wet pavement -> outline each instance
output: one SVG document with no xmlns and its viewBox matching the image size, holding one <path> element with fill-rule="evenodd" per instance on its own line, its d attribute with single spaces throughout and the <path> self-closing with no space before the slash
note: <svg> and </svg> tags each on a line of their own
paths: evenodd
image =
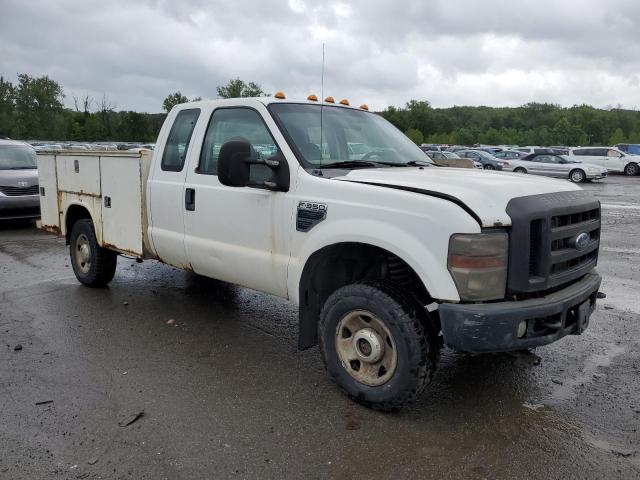
<svg viewBox="0 0 640 480">
<path fill-rule="evenodd" d="M 63 240 L 21 224 L 4 224 L 0 228 L 0 479 L 74 479 L 327 478 L 400 479 L 433 478 L 640 479 L 640 179 L 615 176 L 587 186 L 603 203 L 603 234 L 599 268 L 607 298 L 600 301 L 587 332 L 538 349 L 535 355 L 462 355 L 445 350 L 435 381 L 415 405 L 393 414 L 373 412 L 350 402 L 325 375 L 317 349 L 297 352 L 297 316 L 295 308 L 278 298 L 208 280 L 153 262 L 138 263 L 119 257 L 116 277 L 106 290 L 81 287 L 72 274 Z"/>
</svg>

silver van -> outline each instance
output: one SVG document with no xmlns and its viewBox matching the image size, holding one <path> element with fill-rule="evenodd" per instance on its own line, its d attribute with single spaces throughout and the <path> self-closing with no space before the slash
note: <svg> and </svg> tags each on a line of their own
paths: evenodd
<svg viewBox="0 0 640 480">
<path fill-rule="evenodd" d="M 640 156 L 632 155 L 627 154 L 616 148 L 608 147 L 578 147 L 576 148 L 571 148 L 569 152 L 569 157 L 578 161 L 597 165 L 605 168 L 611 172 L 623 172 L 627 175 L 633 176 L 640 173 Z"/>
<path fill-rule="evenodd" d="M 11 219 L 21 219 L 36 218 L 40 216 L 40 210 L 38 176 L 35 150 L 28 144 L 18 141 L 0 139 L 0 220 Z"/>
</svg>

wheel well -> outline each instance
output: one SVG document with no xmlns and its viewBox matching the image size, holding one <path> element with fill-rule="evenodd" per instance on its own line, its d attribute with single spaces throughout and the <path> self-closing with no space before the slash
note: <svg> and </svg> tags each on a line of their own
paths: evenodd
<svg viewBox="0 0 640 480">
<path fill-rule="evenodd" d="M 310 256 L 306 263 L 301 276 L 299 288 L 299 349 L 305 349 L 317 344 L 317 324 L 322 307 L 329 296 L 337 289 L 350 284 L 362 281 L 387 281 L 401 287 L 403 291 L 410 293 L 423 305 L 429 303 L 430 296 L 421 280 L 415 272 L 404 260 L 387 250 L 371 245 L 359 243 L 339 243 L 322 248 Z"/>
<path fill-rule="evenodd" d="M 65 221 L 65 232 L 66 244 L 68 245 L 70 241 L 71 230 L 74 224 L 79 220 L 85 218 L 91 219 L 91 216 L 89 212 L 85 207 L 78 205 L 71 205 L 67 210 Z"/>
</svg>

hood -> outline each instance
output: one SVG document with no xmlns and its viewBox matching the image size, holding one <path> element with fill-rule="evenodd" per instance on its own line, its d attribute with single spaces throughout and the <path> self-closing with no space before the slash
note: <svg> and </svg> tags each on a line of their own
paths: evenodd
<svg viewBox="0 0 640 480">
<path fill-rule="evenodd" d="M 473 169 L 463 169 L 436 167 L 415 168 L 404 167 L 398 168 L 363 169 L 353 170 L 346 175 L 334 178 L 334 180 L 373 184 L 395 188 L 406 188 L 453 201 L 465 209 L 473 212 L 483 227 L 504 226 L 511 225 L 511 219 L 506 212 L 507 203 L 513 198 L 546 193 L 581 190 L 581 188 L 567 181 L 534 176 L 502 172 L 480 171 Z"/>
<path fill-rule="evenodd" d="M 0 169 L 0 186 L 21 187 L 27 187 L 39 184 L 38 183 L 38 169 L 8 170 Z M 26 182 L 26 184 L 19 183 L 17 182 Z"/>
</svg>

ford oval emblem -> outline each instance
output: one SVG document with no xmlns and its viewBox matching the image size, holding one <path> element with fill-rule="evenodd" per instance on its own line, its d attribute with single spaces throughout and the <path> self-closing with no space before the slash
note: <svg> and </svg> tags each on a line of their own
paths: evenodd
<svg viewBox="0 0 640 480">
<path fill-rule="evenodd" d="M 584 250 L 589 244 L 591 239 L 589 233 L 585 232 L 582 232 L 576 236 L 574 242 L 576 250 Z"/>
</svg>

